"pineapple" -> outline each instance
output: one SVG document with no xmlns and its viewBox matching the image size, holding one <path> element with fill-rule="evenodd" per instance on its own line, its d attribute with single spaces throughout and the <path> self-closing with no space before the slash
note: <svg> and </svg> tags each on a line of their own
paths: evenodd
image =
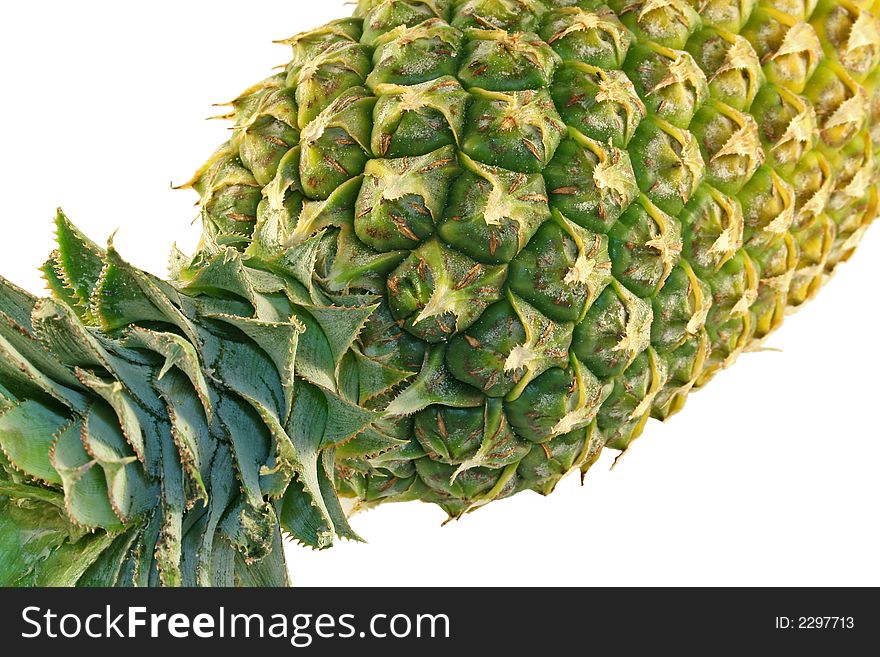
<svg viewBox="0 0 880 657">
<path fill-rule="evenodd" d="M 652 418 L 664 420 L 682 408 L 687 397 L 779 326 L 786 312 L 808 301 L 838 264 L 848 258 L 876 213 L 880 27 L 867 2 L 684 0 L 360 0 L 354 16 L 287 39 L 291 64 L 229 103 L 232 135 L 187 184 L 199 193 L 204 235 L 196 254 L 172 253 L 170 282 L 130 266 L 113 247 L 90 242 L 59 210 L 56 220 L 58 246 L 43 268 L 53 298 L 38 300 L 4 280 L 0 286 L 0 583 L 10 585 L 284 585 L 289 581 L 280 545 L 284 535 L 322 549 L 339 537 L 358 540 L 344 510 L 406 500 L 434 502 L 452 518 L 526 489 L 548 494 L 567 472 L 588 470 L 603 449 L 626 451 Z"/>
</svg>

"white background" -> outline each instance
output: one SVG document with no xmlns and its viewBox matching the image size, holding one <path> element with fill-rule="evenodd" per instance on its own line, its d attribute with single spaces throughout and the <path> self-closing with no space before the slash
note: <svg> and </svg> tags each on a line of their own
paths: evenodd
<svg viewBox="0 0 880 657">
<path fill-rule="evenodd" d="M 880 305 L 880 225 L 818 297 L 773 335 L 767 346 L 783 350 L 748 354 L 691 399 L 685 411 L 666 425 L 654 422 L 613 472 L 609 453 L 591 470 L 584 488 L 571 476 L 547 499 L 528 492 L 494 504 L 441 529 L 442 510 L 418 503 L 387 506 L 353 518 L 353 525 L 370 544 L 343 543 L 320 554 L 290 544 L 288 554 L 296 585 L 879 585 L 880 431 L 877 427 Z M 287 60 L 288 51 L 270 42 L 348 14 L 352 8 L 339 0 L 301 1 L 57 2 L 33 1 L 6 4 L 0 24 L 0 131 L 3 154 L 0 158 L 0 274 L 36 293 L 44 288 L 36 270 L 52 247 L 51 220 L 57 204 L 97 242 L 118 228 L 115 244 L 132 263 L 163 276 L 172 240 L 191 252 L 199 233 L 194 191 L 173 191 L 226 137 L 227 124 L 203 120 L 217 111 L 210 103 L 228 100 Z"/>
</svg>

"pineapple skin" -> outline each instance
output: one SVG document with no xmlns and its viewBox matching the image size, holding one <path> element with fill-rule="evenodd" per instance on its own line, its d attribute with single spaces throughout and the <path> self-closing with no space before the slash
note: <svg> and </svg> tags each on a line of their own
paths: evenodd
<svg viewBox="0 0 880 657">
<path fill-rule="evenodd" d="M 294 57 L 284 71 L 251 88 L 230 104 L 236 132 L 195 177 L 208 240 L 250 250 L 271 229 L 280 244 L 300 244 L 320 234 L 322 246 L 313 270 L 317 286 L 340 302 L 367 293 L 380 303 L 353 344 L 360 355 L 407 375 L 381 395 L 354 390 L 360 404 L 386 415 L 336 450 L 337 485 L 362 506 L 414 498 L 439 504 L 452 516 L 526 489 L 547 493 L 570 470 L 586 471 L 604 447 L 626 451 L 652 417 L 663 420 L 681 409 L 687 396 L 778 327 L 786 313 L 811 298 L 838 263 L 847 259 L 877 212 L 876 163 L 880 30 L 870 2 L 619 0 L 361 0 L 353 17 L 287 39 Z"/>
<path fill-rule="evenodd" d="M 281 543 L 283 536 L 321 550 L 340 537 L 356 540 L 340 495 L 360 509 L 388 501 L 420 500 L 439 504 L 452 517 L 523 490 L 549 493 L 566 472 L 587 470 L 603 448 L 626 451 L 651 417 L 665 419 L 681 408 L 687 396 L 778 327 L 786 312 L 811 298 L 838 263 L 847 259 L 877 212 L 878 24 L 868 4 L 651 0 L 643 4 L 524 0 L 361 0 L 354 16 L 288 39 L 294 57 L 286 69 L 248 89 L 230 104 L 233 134 L 189 183 L 200 193 L 204 235 L 195 256 L 172 252 L 170 282 L 130 266 L 112 246 L 92 243 L 60 211 L 56 219 L 57 247 L 42 270 L 54 298 L 38 300 L 0 277 L 0 585 L 259 586 L 289 584 Z"/>
</svg>

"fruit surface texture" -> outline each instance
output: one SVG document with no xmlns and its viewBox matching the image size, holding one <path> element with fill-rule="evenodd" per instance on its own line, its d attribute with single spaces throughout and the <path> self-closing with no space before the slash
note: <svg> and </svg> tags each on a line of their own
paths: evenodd
<svg viewBox="0 0 880 657">
<path fill-rule="evenodd" d="M 652 419 L 665 420 L 682 408 L 688 396 L 777 329 L 786 314 L 812 298 L 837 265 L 849 258 L 877 211 L 880 27 L 870 2 L 797 1 L 360 0 L 353 16 L 287 39 L 293 58 L 284 69 L 246 90 L 223 109 L 232 135 L 187 184 L 199 193 L 203 235 L 195 255 L 173 252 L 169 283 L 127 264 L 112 246 L 94 245 L 59 212 L 57 249 L 43 269 L 54 298 L 38 301 L 6 282 L 1 291 L 0 502 L 8 512 L 0 532 L 7 544 L 38 546 L 0 572 L 14 584 L 284 584 L 287 578 L 280 546 L 283 534 L 320 549 L 338 536 L 357 540 L 346 511 L 407 499 L 436 503 L 452 518 L 524 490 L 549 493 L 571 471 L 586 473 L 604 449 L 626 452 Z"/>
</svg>

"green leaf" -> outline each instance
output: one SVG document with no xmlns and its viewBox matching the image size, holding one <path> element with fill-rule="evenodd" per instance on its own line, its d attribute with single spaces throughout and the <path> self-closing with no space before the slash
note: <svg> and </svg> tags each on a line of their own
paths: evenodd
<svg viewBox="0 0 880 657">
<path fill-rule="evenodd" d="M 226 447 L 220 446 L 214 460 L 210 485 L 211 499 L 199 533 L 200 540 L 196 546 L 190 547 L 184 544 L 184 553 L 196 552 L 197 556 L 195 583 L 199 586 L 214 586 L 231 585 L 232 577 L 232 549 L 228 544 L 224 547 L 223 541 L 215 541 L 217 527 L 238 490 L 238 486 L 235 479 L 231 454 Z M 215 546 L 220 555 L 216 559 L 213 553 Z"/>
<path fill-rule="evenodd" d="M 219 534 L 240 553 L 244 555 L 247 560 L 257 560 L 266 557 L 271 550 L 274 531 L 278 525 L 278 520 L 272 504 L 262 504 L 257 507 L 253 507 L 245 500 L 244 496 L 239 496 L 235 503 L 227 510 L 218 528 Z"/>
<path fill-rule="evenodd" d="M 107 548 L 102 551 L 83 573 L 76 583 L 76 587 L 108 587 L 117 585 L 125 561 L 129 554 L 133 544 L 138 538 L 140 534 L 140 530 L 132 529 L 115 537 Z"/>
<path fill-rule="evenodd" d="M 156 586 L 160 585 L 160 579 L 155 554 L 160 536 L 162 517 L 158 509 L 150 515 L 142 533 L 141 539 L 132 555 L 133 559 L 133 579 L 131 585 L 139 587 Z"/>
<path fill-rule="evenodd" d="M 160 426 L 160 432 L 163 469 L 161 488 L 162 527 L 155 552 L 158 573 L 163 586 L 180 586 L 182 582 L 182 574 L 180 569 L 183 516 L 187 502 L 184 487 L 184 470 L 174 442 L 171 426 L 163 422 Z"/>
<path fill-rule="evenodd" d="M 204 346 L 206 367 L 229 389 L 249 398 L 278 417 L 284 416 L 285 398 L 284 388 L 273 363 L 269 356 L 251 340 L 230 328 L 226 330 L 222 337 L 214 336 L 206 337 Z"/>
<path fill-rule="evenodd" d="M 369 306 L 361 307 L 330 306 L 326 307 L 313 306 L 308 308 L 308 312 L 313 316 L 320 325 L 330 347 L 333 356 L 334 372 L 338 366 L 346 352 L 351 346 L 372 313 L 378 308 L 378 303 Z"/>
<path fill-rule="evenodd" d="M 333 449 L 327 449 L 322 454 L 322 462 L 318 473 L 321 493 L 335 532 L 338 537 L 361 542 L 365 542 L 350 526 L 340 503 L 334 482 L 335 462 Z"/>
<path fill-rule="evenodd" d="M 217 253 L 205 258 L 197 268 L 192 267 L 181 272 L 181 282 L 184 290 L 193 294 L 206 294 L 229 293 L 254 304 L 254 290 L 245 272 L 240 254 L 235 249 L 224 247 Z"/>
<path fill-rule="evenodd" d="M 189 320 L 174 303 L 177 293 L 168 285 L 133 267 L 122 259 L 111 244 L 107 250 L 107 263 L 102 280 L 95 292 L 92 304 L 104 330 L 111 331 L 128 326 L 136 321 L 155 321 L 169 323 L 179 328 L 199 352 L 200 346 L 196 331 Z"/>
<path fill-rule="evenodd" d="M 78 525 L 88 528 L 120 528 L 122 525 L 109 500 L 107 481 L 101 468 L 97 466 L 97 461 L 91 458 L 84 447 L 82 438 L 83 424 L 80 420 L 76 420 L 58 435 L 51 456 L 52 465 L 61 477 L 64 489 L 66 509 L 72 521 Z"/>
<path fill-rule="evenodd" d="M 302 310 L 296 310 L 295 315 L 296 319 L 306 328 L 300 337 L 295 365 L 297 375 L 316 385 L 331 389 L 336 389 L 334 358 L 332 349 L 318 321 L 310 314 Z"/>
<path fill-rule="evenodd" d="M 14 501 L 0 496 L 0 586 L 18 586 L 30 584 L 34 576 L 34 570 L 69 538 L 69 524 L 62 511 L 52 505 L 31 500 L 18 500 Z M 3 490 L 0 494 L 7 494 Z"/>
<path fill-rule="evenodd" d="M 322 283 L 331 291 L 342 291 L 351 288 L 363 288 L 380 294 L 384 289 L 386 276 L 398 266 L 408 254 L 405 250 L 388 251 L 383 253 L 377 252 L 366 246 L 357 238 L 352 227 L 345 224 L 339 231 L 336 240 L 336 247 L 332 264 Z"/>
<path fill-rule="evenodd" d="M 72 410 L 83 411 L 87 408 L 88 402 L 87 397 L 79 392 L 58 383 L 46 376 L 12 346 L 13 345 L 0 333 L 0 379 L 3 383 L 5 389 L 17 397 L 46 397 L 54 399 Z"/>
<path fill-rule="evenodd" d="M 0 447 L 15 467 L 30 476 L 51 484 L 61 484 L 61 478 L 52 466 L 49 455 L 54 438 L 70 421 L 70 417 L 34 400 L 26 400 L 0 416 Z"/>
<path fill-rule="evenodd" d="M 287 567 L 284 556 L 281 533 L 276 525 L 273 534 L 270 554 L 257 561 L 248 561 L 245 556 L 240 553 L 236 552 L 234 565 L 235 585 L 245 587 L 285 587 L 290 585 Z"/>
<path fill-rule="evenodd" d="M 277 323 L 263 322 L 257 319 L 245 318 L 229 315 L 214 315 L 212 317 L 236 327 L 257 344 L 273 362 L 284 392 L 284 403 L 281 416 L 285 418 L 289 415 L 292 404 L 293 393 L 294 367 L 299 335 L 304 331 L 304 327 L 298 323 Z"/>
<path fill-rule="evenodd" d="M 0 310 L 10 317 L 14 323 L 24 328 L 28 333 L 32 333 L 31 316 L 36 300 L 33 296 L 16 286 L 1 276 L 0 277 Z"/>
<path fill-rule="evenodd" d="M 257 414 L 247 403 L 233 395 L 222 398 L 217 407 L 217 417 L 224 428 L 231 445 L 241 486 L 251 506 L 260 506 L 263 502 L 263 495 L 260 483 L 260 470 L 266 463 L 270 453 L 271 438 L 267 429 Z"/>
<path fill-rule="evenodd" d="M 59 491 L 39 486 L 3 480 L 1 472 L 0 474 L 0 496 L 5 496 L 13 499 L 17 502 L 25 500 L 45 503 L 55 507 L 64 512 L 65 506 L 63 493 Z M 77 533 L 79 531 L 71 525 L 70 527 L 73 533 Z"/>
<path fill-rule="evenodd" d="M 449 372 L 445 364 L 445 345 L 436 345 L 431 350 L 421 371 L 411 384 L 392 401 L 384 411 L 389 415 L 411 415 L 435 402 L 454 407 L 475 407 L 483 404 L 483 396 L 478 390 L 457 381 Z"/>
<path fill-rule="evenodd" d="M 158 332 L 140 327 L 133 327 L 125 336 L 124 344 L 129 347 L 146 349 L 159 354 L 164 357 L 165 361 L 157 377 L 157 381 L 161 381 L 172 367 L 176 367 L 188 377 L 196 394 L 204 409 L 206 416 L 210 420 L 212 413 L 207 383 L 199 361 L 199 356 L 192 344 L 177 334 L 166 332 Z"/>
<path fill-rule="evenodd" d="M 340 459 L 349 459 L 370 458 L 396 447 L 408 444 L 407 440 L 399 439 L 381 432 L 374 426 L 369 426 L 352 439 L 337 446 L 335 455 Z"/>
<path fill-rule="evenodd" d="M 77 302 L 73 307 L 81 318 L 89 318 L 91 298 L 100 278 L 104 265 L 104 251 L 81 233 L 59 209 L 55 220 L 58 249 L 55 261 L 55 269 L 59 279 L 63 285 Z"/>
<path fill-rule="evenodd" d="M 100 368 L 108 368 L 103 347 L 97 338 L 89 332 L 68 306 L 50 299 L 42 299 L 36 304 L 32 317 L 34 328 L 43 346 L 64 364 L 71 367 Z"/>
<path fill-rule="evenodd" d="M 335 445 L 346 442 L 356 435 L 372 422 L 381 417 L 381 413 L 369 410 L 345 400 L 331 392 L 322 389 L 328 409 L 327 421 L 323 433 L 322 446 Z"/>
<path fill-rule="evenodd" d="M 105 533 L 98 533 L 84 537 L 75 543 L 65 543 L 51 554 L 36 573 L 34 585 L 46 587 L 67 587 L 74 586 L 89 566 L 109 547 L 113 540 L 113 536 Z"/>
<path fill-rule="evenodd" d="M 157 390 L 166 403 L 168 416 L 171 426 L 172 437 L 177 450 L 177 454 L 186 472 L 196 486 L 197 492 L 196 497 L 208 502 L 208 492 L 205 482 L 210 476 L 210 464 L 216 448 L 216 444 L 211 434 L 203 406 L 194 392 L 190 382 L 179 370 L 172 370 L 156 383 Z"/>
<path fill-rule="evenodd" d="M 68 368 L 63 365 L 49 352 L 45 349 L 25 327 L 18 323 L 5 313 L 0 310 L 0 333 L 18 353 L 38 370 L 52 379 L 72 388 L 80 389 L 81 385 Z M 30 318 L 28 318 L 27 327 L 31 327 Z"/>
<path fill-rule="evenodd" d="M 158 492 L 156 485 L 148 481 L 143 469 L 121 429 L 111 408 L 101 403 L 96 403 L 90 410 L 83 425 L 82 444 L 88 453 L 104 472 L 109 501 L 121 521 L 125 523 L 153 506 Z"/>
<path fill-rule="evenodd" d="M 314 294 L 314 285 L 312 277 L 323 235 L 321 232 L 303 242 L 297 243 L 288 248 L 276 264 L 278 268 L 286 274 L 292 277 L 299 283 L 306 288 L 310 295 Z"/>
<path fill-rule="evenodd" d="M 306 491 L 302 481 L 294 478 L 284 496 L 280 519 L 281 527 L 291 534 L 293 538 L 306 545 L 315 549 L 324 549 L 332 545 L 334 532 L 333 524 L 329 519 L 329 514 L 322 511 L 315 502 L 314 497 Z"/>
<path fill-rule="evenodd" d="M 145 457 L 146 447 L 141 425 L 132 401 L 124 390 L 122 384 L 117 381 L 108 381 L 96 376 L 87 370 L 76 368 L 76 374 L 80 381 L 104 400 L 115 413 L 118 422 L 108 418 L 107 424 L 120 429 L 126 441 L 133 451 L 138 460 L 142 463 L 146 462 Z M 104 420 L 104 413 L 99 413 Z"/>
<path fill-rule="evenodd" d="M 320 492 L 320 485 L 318 479 L 318 456 L 332 412 L 328 408 L 328 398 L 321 389 L 305 382 L 299 382 L 294 402 L 294 406 L 286 428 L 295 450 L 297 462 L 298 484 L 303 490 L 303 494 L 308 496 L 308 503 L 314 506 L 332 534 L 332 523 Z"/>
</svg>

